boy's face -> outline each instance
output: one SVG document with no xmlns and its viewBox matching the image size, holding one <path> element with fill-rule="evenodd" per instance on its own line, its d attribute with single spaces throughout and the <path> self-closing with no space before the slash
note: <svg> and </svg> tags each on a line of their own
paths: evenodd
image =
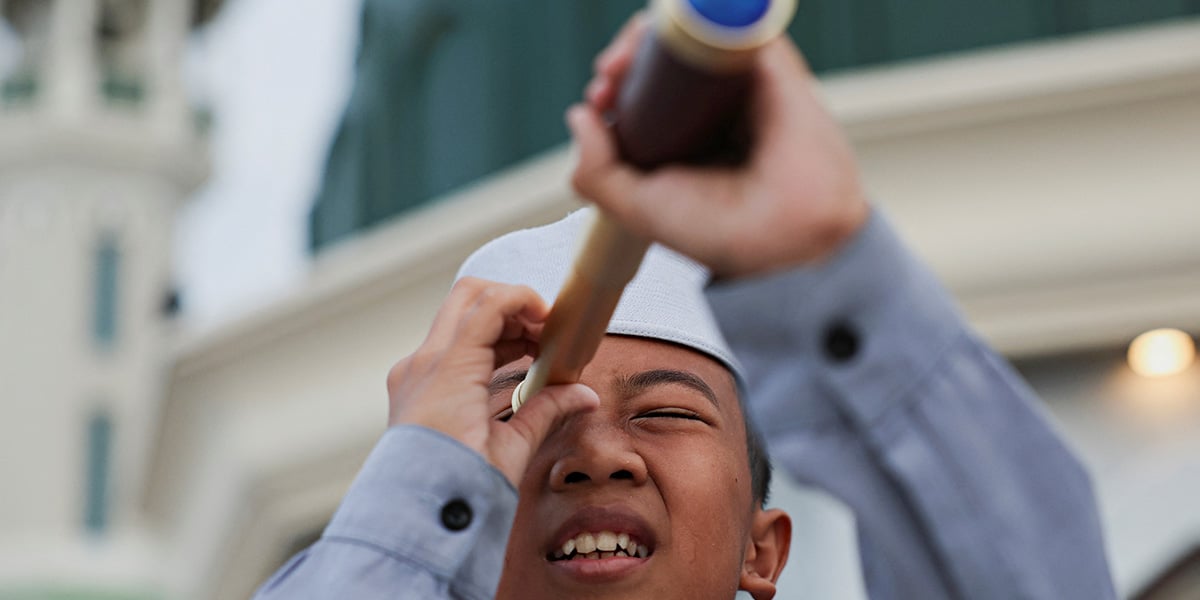
<svg viewBox="0 0 1200 600">
<path fill-rule="evenodd" d="M 740 587 L 760 598 L 769 598 L 786 557 L 791 524 L 782 512 L 761 510 L 752 498 L 744 424 L 732 376 L 722 365 L 705 355 L 671 344 L 636 338 L 608 336 L 581 380 L 599 394 L 602 405 L 592 413 L 575 416 L 548 437 L 531 461 L 519 490 L 519 506 L 509 542 L 498 598 L 538 599 L 648 598 L 731 599 Z M 526 359 L 495 371 L 491 404 L 499 416 L 508 405 L 512 390 L 530 361 Z"/>
</svg>

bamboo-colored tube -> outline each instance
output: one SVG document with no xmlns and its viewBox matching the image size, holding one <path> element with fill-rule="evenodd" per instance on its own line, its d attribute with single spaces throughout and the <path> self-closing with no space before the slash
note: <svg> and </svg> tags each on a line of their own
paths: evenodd
<svg viewBox="0 0 1200 600">
<path fill-rule="evenodd" d="M 514 392 L 512 402 L 514 410 L 548 384 L 577 382 L 583 369 L 594 355 L 625 287 L 634 276 L 649 246 L 649 242 L 629 232 L 605 213 L 597 211 L 586 233 L 572 269 L 553 306 L 542 333 L 539 358 L 533 363 L 527 376 Z"/>
</svg>

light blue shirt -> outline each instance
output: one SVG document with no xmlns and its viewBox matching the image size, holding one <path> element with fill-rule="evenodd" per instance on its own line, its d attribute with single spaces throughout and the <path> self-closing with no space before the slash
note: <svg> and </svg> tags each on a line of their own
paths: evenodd
<svg viewBox="0 0 1200 600">
<path fill-rule="evenodd" d="M 969 330 L 950 298 L 929 271 L 908 252 L 877 212 L 853 241 L 822 266 L 711 286 L 706 294 L 723 332 L 744 367 L 749 411 L 765 437 L 773 461 L 799 481 L 826 489 L 854 510 L 866 586 L 871 598 L 936 600 L 940 598 L 1090 600 L 1115 598 L 1090 478 L 1049 423 L 1035 396 L 1013 371 Z M 258 590 L 257 599 L 492 598 L 498 582 L 517 501 L 516 490 L 477 454 L 440 433 L 414 426 L 399 426 L 385 432 L 319 542 L 295 557 Z M 473 513 L 469 525 L 456 532 L 442 525 L 443 508 L 453 500 L 463 500 Z"/>
</svg>

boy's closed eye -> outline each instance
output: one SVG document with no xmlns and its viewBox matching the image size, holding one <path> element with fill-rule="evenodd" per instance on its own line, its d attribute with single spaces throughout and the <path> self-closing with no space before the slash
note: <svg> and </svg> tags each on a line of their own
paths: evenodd
<svg viewBox="0 0 1200 600">
<path fill-rule="evenodd" d="M 661 408 L 646 411 L 637 415 L 635 419 L 656 418 L 669 418 L 693 420 L 704 422 L 705 420 L 697 412 L 682 408 Z"/>
</svg>

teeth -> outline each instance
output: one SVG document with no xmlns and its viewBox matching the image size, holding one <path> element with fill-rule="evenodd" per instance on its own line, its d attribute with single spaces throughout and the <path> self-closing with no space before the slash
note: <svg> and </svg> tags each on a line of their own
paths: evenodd
<svg viewBox="0 0 1200 600">
<path fill-rule="evenodd" d="M 608 552 L 616 551 L 617 546 L 617 535 L 608 531 L 603 531 L 596 535 L 596 548 L 601 551 Z"/>
<path fill-rule="evenodd" d="M 649 547 L 639 544 L 626 533 L 617 534 L 610 531 L 602 531 L 594 533 L 589 532 L 579 534 L 575 538 L 565 541 L 561 547 L 553 552 L 553 560 L 581 558 L 590 559 L 598 559 L 616 557 L 635 557 L 646 558 L 649 554 Z"/>
</svg>

